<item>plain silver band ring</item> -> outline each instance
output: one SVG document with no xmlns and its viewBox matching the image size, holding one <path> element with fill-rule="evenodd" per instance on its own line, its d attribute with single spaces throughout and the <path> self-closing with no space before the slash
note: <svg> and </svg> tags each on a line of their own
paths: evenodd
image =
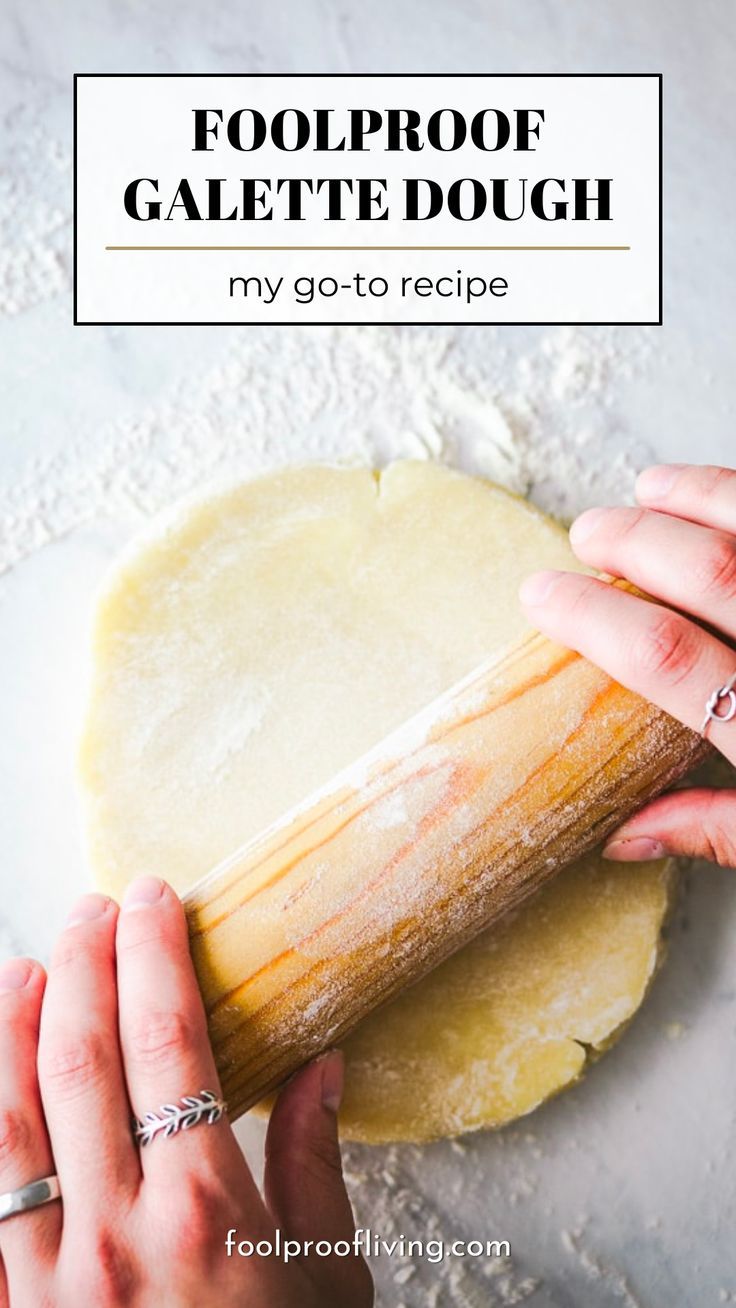
<svg viewBox="0 0 736 1308">
<path fill-rule="evenodd" d="M 31 1182 L 17 1189 L 0 1195 L 0 1222 L 21 1213 L 30 1211 L 53 1201 L 61 1198 L 60 1182 L 55 1174 Z"/>
<path fill-rule="evenodd" d="M 736 717 L 736 674 L 735 672 L 726 684 L 714 691 L 706 702 L 704 719 L 700 729 L 700 734 L 705 737 L 711 722 L 728 722 Z M 729 701 L 727 708 L 723 713 L 718 711 L 719 704 L 725 700 Z"/>
</svg>

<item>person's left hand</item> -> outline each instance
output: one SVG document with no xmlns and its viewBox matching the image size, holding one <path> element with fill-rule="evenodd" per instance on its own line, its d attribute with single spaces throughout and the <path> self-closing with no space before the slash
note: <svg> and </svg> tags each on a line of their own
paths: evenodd
<svg viewBox="0 0 736 1308">
<path fill-rule="evenodd" d="M 342 1086 L 341 1056 L 334 1052 L 308 1065 L 282 1089 L 269 1123 L 263 1202 L 226 1116 L 211 1125 L 203 1123 L 138 1148 L 130 1120 L 205 1090 L 221 1093 L 191 958 L 183 908 L 171 888 L 155 877 L 142 877 L 130 887 L 122 909 L 104 895 L 87 895 L 78 903 L 55 948 L 48 974 L 34 960 L 14 959 L 0 966 L 0 1195 L 57 1173 L 62 1199 L 0 1220 L 0 1308 L 186 1308 L 267 1308 L 369 1308 L 374 1299 L 367 1264 L 357 1252 L 318 1254 L 314 1241 L 353 1243 L 354 1221 L 342 1176 L 336 1117 Z M 237 1242 L 274 1242 L 277 1228 L 284 1239 L 312 1243 L 312 1249 L 288 1262 L 275 1255 L 239 1257 Z M 228 1256 L 227 1233 L 234 1230 L 234 1249 Z"/>
</svg>

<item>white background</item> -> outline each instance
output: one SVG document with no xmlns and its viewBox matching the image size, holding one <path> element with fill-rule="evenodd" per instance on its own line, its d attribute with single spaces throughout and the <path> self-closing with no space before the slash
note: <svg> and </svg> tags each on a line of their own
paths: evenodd
<svg viewBox="0 0 736 1308">
<path fill-rule="evenodd" d="M 421 78 L 141 78 L 78 78 L 78 314 L 80 322 L 276 321 L 303 322 L 650 322 L 658 320 L 658 224 L 659 218 L 658 83 L 655 77 L 494 77 Z M 487 106 L 505 111 L 512 122 L 511 142 L 499 152 L 483 152 L 469 141 L 456 151 L 386 152 L 382 133 L 366 138 L 371 147 L 363 152 L 281 151 L 268 140 L 255 152 L 237 152 L 226 139 L 225 124 L 236 109 L 254 106 L 269 120 L 282 108 L 334 108 L 334 133 L 346 128 L 348 108 L 413 107 L 426 119 L 438 107 L 456 107 L 469 121 Z M 126 214 L 122 200 L 128 182 L 141 177 L 158 179 L 163 216 L 169 211 L 181 178 L 187 178 L 204 212 L 207 177 L 226 177 L 232 182 L 222 209 L 228 214 L 238 199 L 238 178 L 386 177 L 387 221 L 346 220 L 324 221 L 326 197 L 305 198 L 304 221 L 284 220 L 285 198 L 271 189 L 271 221 L 190 221 L 179 207 L 171 221 L 139 221 Z M 432 177 L 446 190 L 456 178 L 528 178 L 526 211 L 519 221 L 499 221 L 489 213 L 474 221 L 458 221 L 445 211 L 427 222 L 404 219 L 404 177 Z M 627 251 L 430 251 L 416 252 L 110 251 L 108 245 L 626 245 Z M 548 177 L 568 180 L 565 196 L 572 212 L 572 178 L 611 178 L 611 220 L 540 220 L 530 210 L 530 191 L 535 180 Z M 465 299 L 401 295 L 401 277 L 453 275 L 457 273 L 507 280 L 506 296 Z M 357 273 L 390 281 L 386 296 L 359 298 L 350 290 L 300 305 L 292 287 L 297 276 L 329 277 L 344 285 Z M 193 108 L 222 108 L 225 117 L 211 151 L 194 153 Z M 229 295 L 230 276 L 285 278 L 275 302 Z M 531 151 L 515 152 L 515 107 L 546 112 Z M 518 191 L 510 186 L 508 209 L 518 213 Z M 155 194 L 149 186 L 140 187 L 141 201 Z M 561 194 L 550 186 L 548 205 Z"/>
<path fill-rule="evenodd" d="M 7 0 L 0 12 L 5 300 L 0 315 L 0 391 L 4 397 L 0 457 L 0 535 L 11 537 L 24 510 L 38 523 L 58 511 L 58 529 L 0 579 L 0 819 L 5 843 L 0 878 L 0 954 L 30 952 L 45 958 L 75 894 L 89 887 L 77 830 L 72 770 L 89 613 L 97 585 L 110 558 L 140 523 L 142 493 L 168 497 L 176 460 L 155 487 L 137 482 L 134 467 L 117 467 L 115 433 L 126 430 L 129 449 L 146 444 L 153 408 L 161 431 L 173 425 L 171 390 L 220 368 L 220 405 L 191 402 L 191 424 L 203 446 L 229 432 L 233 467 L 256 447 L 258 380 L 282 403 L 281 458 L 299 458 L 306 438 L 315 456 L 365 440 L 368 452 L 416 453 L 415 435 L 439 424 L 431 385 L 418 385 L 412 366 L 415 332 L 390 328 L 379 336 L 382 371 L 372 386 L 373 412 L 342 363 L 346 350 L 376 360 L 364 330 L 343 328 L 327 346 L 324 332 L 191 328 L 73 328 L 71 300 L 71 78 L 78 71 L 442 70 L 663 70 L 665 77 L 665 326 L 619 334 L 650 351 L 646 369 L 634 376 L 614 366 L 605 373 L 605 403 L 588 410 L 550 392 L 535 400 L 540 430 L 570 419 L 560 438 L 564 451 L 587 433 L 601 469 L 598 496 L 611 496 L 619 445 L 637 437 L 644 457 L 734 461 L 733 287 L 736 283 L 732 107 L 736 17 L 731 0 L 600 1 L 430 0 L 283 0 L 227 0 L 205 8 L 196 0 L 152 0 L 148 3 Z M 443 1233 L 509 1237 L 518 1276 L 536 1286 L 516 1300 L 534 1308 L 716 1308 L 734 1302 L 733 1217 L 736 1207 L 736 877 L 704 867 L 693 869 L 672 928 L 669 960 L 630 1031 L 581 1084 L 510 1130 L 471 1137 L 460 1154 L 447 1142 L 416 1151 L 350 1150 L 354 1197 L 374 1225 L 382 1201 L 398 1214 L 407 1195 L 433 1212 Z M 439 375 L 453 359 L 474 375 L 489 358 L 488 403 L 516 385 L 517 363 L 561 336 L 541 329 L 423 330 L 435 344 Z M 426 1267 L 398 1286 L 389 1262 L 375 1268 L 386 1308 L 434 1308 Z M 504 1308 L 502 1293 L 471 1263 L 463 1287 L 444 1286 L 437 1308 Z M 448 433 L 461 466 L 472 467 L 476 427 L 485 419 L 459 389 Z M 64 468 L 74 453 L 76 463 L 110 479 L 108 505 L 98 513 L 80 476 L 73 489 L 59 477 L 48 505 L 49 469 Z M 252 372 L 256 400 L 242 421 L 228 375 L 233 349 Z M 564 487 L 553 458 L 546 482 L 533 485 L 532 497 L 546 504 L 549 487 L 566 494 L 571 510 L 586 507 L 590 491 L 574 482 Z M 263 1148 L 261 1124 L 246 1121 L 241 1130 L 256 1168 Z M 602 328 L 581 334 L 594 359 L 609 337 Z M 294 384 L 287 368 L 300 349 L 304 361 Z M 562 1235 L 580 1229 L 573 1248 Z"/>
</svg>

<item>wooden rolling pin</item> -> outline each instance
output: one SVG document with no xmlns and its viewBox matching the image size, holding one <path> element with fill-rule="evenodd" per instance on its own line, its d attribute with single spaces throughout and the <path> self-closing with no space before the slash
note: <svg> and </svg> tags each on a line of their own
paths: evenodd
<svg viewBox="0 0 736 1308">
<path fill-rule="evenodd" d="M 195 964 L 208 1013 L 211 1037 L 231 1117 L 245 1111 L 307 1060 L 337 1042 L 367 1014 L 425 973 L 539 888 L 556 871 L 599 842 L 626 817 L 689 770 L 708 751 L 703 739 L 578 656 L 534 633 L 459 684 L 198 883 L 185 898 Z"/>
</svg>

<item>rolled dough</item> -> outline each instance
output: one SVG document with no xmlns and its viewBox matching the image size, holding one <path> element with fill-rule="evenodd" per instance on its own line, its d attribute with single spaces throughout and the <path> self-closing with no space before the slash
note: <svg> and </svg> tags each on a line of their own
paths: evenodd
<svg viewBox="0 0 736 1308">
<path fill-rule="evenodd" d="M 180 891 L 526 627 L 515 596 L 521 577 L 538 566 L 577 567 L 563 530 L 529 504 L 486 482 L 428 463 L 400 462 L 380 473 L 315 466 L 275 473 L 180 508 L 131 546 L 109 577 L 96 614 L 91 692 L 79 764 L 89 849 L 99 885 L 115 895 L 142 870 L 162 874 Z M 369 1141 L 420 1140 L 508 1122 L 578 1078 L 590 1053 L 604 1048 L 638 1008 L 656 964 L 670 876 L 667 864 L 611 865 L 592 855 L 564 872 L 532 901 L 364 1022 L 346 1041 L 347 1083 L 341 1122 L 343 1137 Z"/>
</svg>

